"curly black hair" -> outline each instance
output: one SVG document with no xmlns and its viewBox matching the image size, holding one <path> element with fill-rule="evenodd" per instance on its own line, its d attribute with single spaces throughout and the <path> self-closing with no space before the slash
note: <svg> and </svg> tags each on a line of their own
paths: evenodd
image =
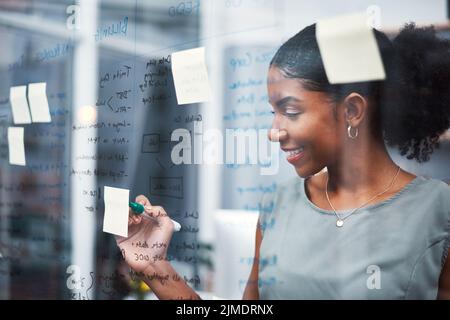
<svg viewBox="0 0 450 320">
<path fill-rule="evenodd" d="M 298 78 L 308 90 L 327 92 L 333 100 L 338 101 L 353 91 L 370 98 L 377 105 L 372 112 L 372 132 L 381 135 L 389 146 L 397 146 L 401 154 L 421 162 L 428 161 L 434 149 L 439 147 L 439 138 L 450 126 L 450 41 L 437 37 L 434 27 L 417 28 L 413 22 L 404 26 L 392 41 L 383 33 L 373 28 L 373 30 L 381 55 L 386 75 L 385 81 L 373 81 L 342 84 L 330 84 L 326 75 L 316 38 L 316 24 L 308 26 L 284 43 L 277 51 L 270 64 L 280 69 L 286 77 Z"/>
</svg>

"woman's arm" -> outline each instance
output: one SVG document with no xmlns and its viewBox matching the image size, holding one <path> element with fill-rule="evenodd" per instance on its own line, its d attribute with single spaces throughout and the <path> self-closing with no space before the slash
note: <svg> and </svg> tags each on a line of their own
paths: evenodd
<svg viewBox="0 0 450 320">
<path fill-rule="evenodd" d="M 261 231 L 259 225 L 259 221 L 257 224 L 255 239 L 255 251 L 253 264 L 249 278 L 244 292 L 243 299 L 246 300 L 258 300 L 259 298 L 258 280 L 259 266 L 259 256 L 260 246 L 262 239 Z"/>
<path fill-rule="evenodd" d="M 439 281 L 438 297 L 437 298 L 441 300 L 450 300 L 450 254 L 449 254 L 442 270 Z"/>
<path fill-rule="evenodd" d="M 161 261 L 151 265 L 144 270 L 142 279 L 152 290 L 159 299 L 163 300 L 168 299 L 175 300 L 201 300 L 200 296 L 190 287 L 188 286 L 183 278 L 179 276 L 172 266 L 168 261 Z"/>
<path fill-rule="evenodd" d="M 201 299 L 197 293 L 185 283 L 183 279 L 178 275 L 169 262 L 164 260 L 150 266 L 144 271 L 143 279 L 156 295 L 160 299 Z M 258 300 L 259 298 L 258 282 L 259 260 L 259 254 L 262 237 L 261 231 L 258 222 L 255 237 L 255 249 L 254 260 L 250 275 L 243 296 L 243 300 Z"/>
<path fill-rule="evenodd" d="M 173 224 L 168 215 L 162 207 L 158 206 L 153 206 L 145 196 L 139 195 L 135 201 L 141 204 L 145 207 L 145 215 L 152 219 L 144 219 L 142 215 L 136 215 L 130 210 L 128 233 L 128 238 L 116 237 L 116 241 L 126 262 L 136 273 L 153 291 L 159 299 L 200 299 L 193 289 L 189 287 L 184 278 L 179 276 L 167 259 L 167 252 L 173 232 Z"/>
</svg>

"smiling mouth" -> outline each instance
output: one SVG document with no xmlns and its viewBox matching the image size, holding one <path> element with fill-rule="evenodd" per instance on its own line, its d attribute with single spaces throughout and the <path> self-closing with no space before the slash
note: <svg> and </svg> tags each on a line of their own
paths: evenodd
<svg viewBox="0 0 450 320">
<path fill-rule="evenodd" d="M 285 151 L 287 155 L 286 158 L 288 162 L 292 163 L 298 160 L 303 157 L 304 153 L 304 149 L 305 148 L 301 147 L 300 148 L 292 150 L 287 150 Z"/>
</svg>

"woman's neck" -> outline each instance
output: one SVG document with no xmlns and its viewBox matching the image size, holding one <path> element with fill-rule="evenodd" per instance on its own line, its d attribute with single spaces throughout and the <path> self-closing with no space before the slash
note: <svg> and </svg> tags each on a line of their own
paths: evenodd
<svg viewBox="0 0 450 320">
<path fill-rule="evenodd" d="M 374 190 L 379 190 L 390 183 L 397 172 L 398 167 L 390 157 L 384 144 L 372 144 L 372 147 L 364 149 L 360 147 L 351 150 L 335 162 L 327 167 L 328 173 L 328 189 L 335 194 L 344 194 L 349 193 L 355 195 L 361 195 L 374 192 Z"/>
</svg>

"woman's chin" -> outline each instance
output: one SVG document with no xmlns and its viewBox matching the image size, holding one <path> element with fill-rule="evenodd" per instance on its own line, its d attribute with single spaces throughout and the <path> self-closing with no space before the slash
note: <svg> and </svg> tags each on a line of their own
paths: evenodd
<svg viewBox="0 0 450 320">
<path fill-rule="evenodd" d="M 324 168 L 307 168 L 303 165 L 304 166 L 295 166 L 295 170 L 298 176 L 299 176 L 304 179 L 314 175 L 320 172 Z"/>
<path fill-rule="evenodd" d="M 302 178 L 306 178 L 312 175 L 306 170 L 305 169 L 304 167 L 295 167 L 295 170 L 298 176 L 300 176 Z"/>
</svg>

